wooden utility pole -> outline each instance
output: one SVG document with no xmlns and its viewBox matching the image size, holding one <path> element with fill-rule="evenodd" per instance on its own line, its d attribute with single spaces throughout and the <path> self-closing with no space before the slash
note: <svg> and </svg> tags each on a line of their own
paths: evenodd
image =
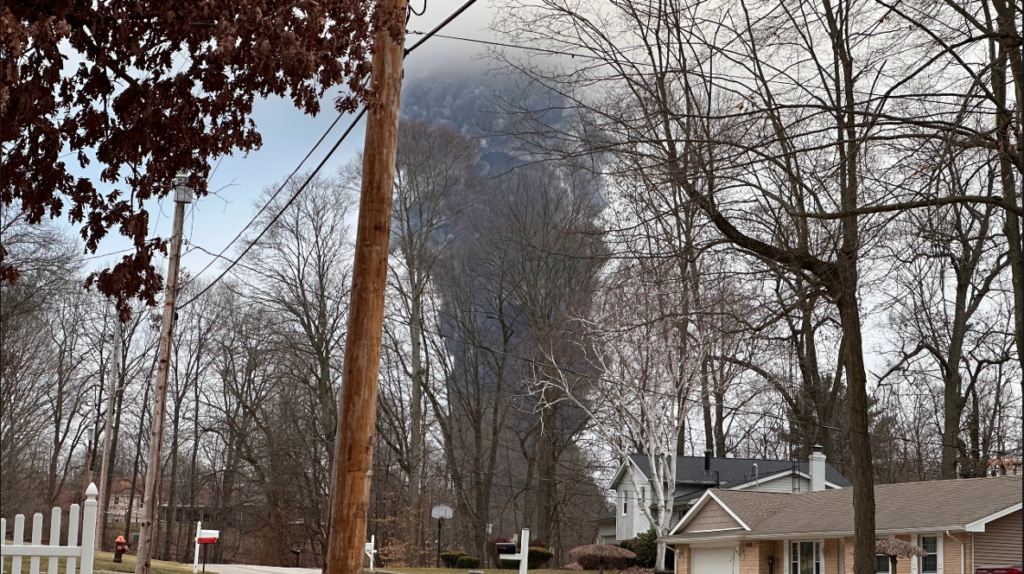
<svg viewBox="0 0 1024 574">
<path fill-rule="evenodd" d="M 99 491 L 95 550 L 101 550 L 105 534 L 107 500 L 109 496 L 110 489 L 108 471 L 110 465 L 112 444 L 115 395 L 117 391 L 121 366 L 121 323 L 119 314 L 115 311 L 113 346 L 113 359 L 111 363 L 109 388 L 104 428 L 104 438 Z"/>
<path fill-rule="evenodd" d="M 171 240 L 171 249 L 165 291 L 165 297 L 158 354 L 157 377 L 152 415 L 146 478 L 143 495 L 143 516 L 140 528 L 135 574 L 150 574 L 156 515 L 157 492 L 161 476 L 161 455 L 163 439 L 167 389 L 171 355 L 172 336 L 176 313 L 175 309 L 185 204 L 192 202 L 192 191 L 187 185 L 189 178 L 181 173 L 175 179 L 175 207 Z"/>
<path fill-rule="evenodd" d="M 360 202 L 354 260 L 349 321 L 345 352 L 333 474 L 334 478 L 327 562 L 327 574 L 362 574 L 371 478 L 373 439 L 377 404 L 378 380 L 394 178 L 397 151 L 399 111 L 404 51 L 406 0 L 382 0 L 379 7 L 387 21 L 398 25 L 380 26 L 374 37 L 371 80 L 378 102 L 370 108 L 366 131 Z"/>
</svg>

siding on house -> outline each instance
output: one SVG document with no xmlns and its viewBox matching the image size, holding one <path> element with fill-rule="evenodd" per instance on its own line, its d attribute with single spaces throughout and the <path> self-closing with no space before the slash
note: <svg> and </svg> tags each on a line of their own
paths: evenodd
<svg viewBox="0 0 1024 574">
<path fill-rule="evenodd" d="M 756 490 L 762 492 L 789 493 L 793 493 L 793 480 L 792 476 L 783 476 L 771 480 L 759 482 Z M 810 492 L 810 481 L 802 476 L 797 478 L 797 492 Z M 737 489 L 744 491 L 754 491 L 755 487 L 751 486 L 743 489 Z"/>
<path fill-rule="evenodd" d="M 641 492 L 650 499 L 649 482 L 641 476 L 637 478 L 637 484 L 641 486 L 639 490 L 633 483 L 631 469 L 626 469 L 616 494 L 617 507 L 616 512 L 616 522 L 615 535 L 617 540 L 621 541 L 634 538 L 640 533 L 646 532 L 652 528 L 640 507 L 640 503 L 648 503 L 640 500 Z M 622 511 L 624 498 L 627 511 L 624 515 Z"/>
<path fill-rule="evenodd" d="M 1019 510 L 1011 514 L 995 520 L 985 525 L 985 532 L 974 533 L 974 560 L 980 567 L 1017 565 L 1022 563 L 1022 538 L 1024 534 L 1022 530 L 1022 511 Z"/>
<path fill-rule="evenodd" d="M 688 533 L 731 529 L 743 527 L 714 499 L 709 499 L 700 512 L 682 531 Z"/>
</svg>

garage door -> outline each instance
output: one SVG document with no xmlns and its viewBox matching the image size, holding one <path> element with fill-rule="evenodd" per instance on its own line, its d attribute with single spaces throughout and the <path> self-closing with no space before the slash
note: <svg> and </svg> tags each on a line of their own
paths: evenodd
<svg viewBox="0 0 1024 574">
<path fill-rule="evenodd" d="M 725 548 L 694 548 L 692 551 L 691 574 L 734 574 L 735 547 L 727 547 Z"/>
</svg>

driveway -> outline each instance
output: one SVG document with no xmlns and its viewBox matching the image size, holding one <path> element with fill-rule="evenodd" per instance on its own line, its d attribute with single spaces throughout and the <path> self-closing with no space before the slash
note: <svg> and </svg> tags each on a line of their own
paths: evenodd
<svg viewBox="0 0 1024 574">
<path fill-rule="evenodd" d="M 320 568 L 295 568 L 252 565 L 226 564 L 207 564 L 208 569 L 219 574 L 321 574 Z"/>
</svg>

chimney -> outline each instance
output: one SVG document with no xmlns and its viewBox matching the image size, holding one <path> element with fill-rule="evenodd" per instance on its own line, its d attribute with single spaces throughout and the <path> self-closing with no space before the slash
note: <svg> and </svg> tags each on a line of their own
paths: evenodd
<svg viewBox="0 0 1024 574">
<path fill-rule="evenodd" d="M 706 450 L 704 458 L 704 469 L 706 474 L 710 472 L 711 468 L 711 464 L 712 452 L 711 450 Z"/>
<path fill-rule="evenodd" d="M 819 445 L 815 445 L 812 453 L 809 458 L 809 468 L 811 488 L 812 492 L 825 490 L 825 486 L 826 458 L 822 451 L 823 447 Z"/>
</svg>

